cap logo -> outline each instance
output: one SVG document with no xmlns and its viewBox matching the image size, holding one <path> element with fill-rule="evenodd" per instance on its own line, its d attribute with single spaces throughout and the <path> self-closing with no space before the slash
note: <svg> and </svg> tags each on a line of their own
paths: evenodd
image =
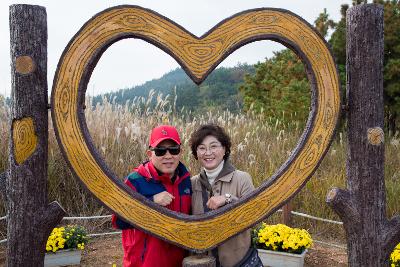
<svg viewBox="0 0 400 267">
<path fill-rule="evenodd" d="M 168 134 L 167 131 L 163 130 L 161 131 L 162 135 L 166 135 L 165 136 Z"/>
</svg>

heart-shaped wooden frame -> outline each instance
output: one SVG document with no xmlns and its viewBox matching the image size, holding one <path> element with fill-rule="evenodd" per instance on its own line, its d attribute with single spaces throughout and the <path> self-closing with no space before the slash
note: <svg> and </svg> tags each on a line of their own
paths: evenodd
<svg viewBox="0 0 400 267">
<path fill-rule="evenodd" d="M 107 207 L 138 228 L 183 247 L 199 251 L 206 250 L 247 229 L 270 215 L 297 193 L 317 168 L 329 146 L 337 123 L 340 105 L 339 88 L 339 80 L 334 60 L 325 41 L 305 20 L 286 10 L 264 8 L 245 11 L 224 20 L 200 38 L 193 35 L 180 26 L 153 11 L 135 6 L 117 6 L 101 12 L 88 21 L 72 39 L 66 48 L 59 62 L 53 83 L 52 100 L 52 116 L 58 142 L 68 163 L 75 174 L 92 193 Z M 87 128 L 83 110 L 86 88 L 91 74 L 103 52 L 112 44 L 119 40 L 132 37 L 142 39 L 160 48 L 177 60 L 194 82 L 199 83 L 225 58 L 236 49 L 250 42 L 268 39 L 278 41 L 295 51 L 305 64 L 312 89 L 312 106 L 306 128 L 297 146 L 289 158 L 278 171 L 251 194 L 239 202 L 200 216 L 191 216 L 170 211 L 155 204 L 127 188 L 108 168 L 95 149 Z"/>
</svg>

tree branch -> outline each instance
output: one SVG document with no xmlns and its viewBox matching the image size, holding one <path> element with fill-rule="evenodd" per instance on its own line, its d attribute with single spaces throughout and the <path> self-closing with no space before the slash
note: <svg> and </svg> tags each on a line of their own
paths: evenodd
<svg viewBox="0 0 400 267">
<path fill-rule="evenodd" d="M 384 252 L 386 255 L 390 255 L 390 254 L 393 249 L 400 241 L 400 216 L 396 216 L 389 220 L 386 226 L 385 227 L 384 232 L 382 236 L 382 241 Z"/>
<path fill-rule="evenodd" d="M 45 207 L 45 209 L 41 214 L 40 212 L 40 217 L 38 221 L 44 225 L 51 225 L 53 226 L 58 224 L 63 218 L 66 214 L 66 212 L 57 201 L 53 201 Z"/>
<path fill-rule="evenodd" d="M 343 222 L 344 227 L 348 227 L 357 228 L 361 221 L 359 213 L 357 210 L 357 207 L 352 199 L 351 195 L 350 195 L 349 191 L 337 188 L 333 188 L 327 195 L 326 199 L 326 203 L 337 213 Z"/>
<path fill-rule="evenodd" d="M 44 233 L 45 237 L 49 236 L 54 227 L 61 222 L 61 221 L 66 214 L 66 212 L 62 207 L 57 201 L 53 201 L 41 210 L 41 212 L 38 212 L 35 221 L 37 225 L 38 223 L 37 227 L 44 229 Z"/>
</svg>

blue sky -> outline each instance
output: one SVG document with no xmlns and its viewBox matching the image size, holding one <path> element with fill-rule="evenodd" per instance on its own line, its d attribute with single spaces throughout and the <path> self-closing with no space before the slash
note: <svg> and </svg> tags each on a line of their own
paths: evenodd
<svg viewBox="0 0 400 267">
<path fill-rule="evenodd" d="M 50 91 L 56 67 L 62 52 L 69 41 L 85 22 L 98 12 L 110 7 L 123 4 L 137 5 L 151 9 L 171 19 L 196 35 L 200 36 L 222 20 L 236 13 L 249 9 L 261 7 L 270 7 L 287 9 L 302 17 L 312 24 L 318 15 L 325 7 L 333 21 L 338 21 L 340 17 L 340 5 L 346 3 L 351 3 L 351 0 L 331 0 L 327 1 L 305 0 L 248 0 L 244 1 L 226 0 L 203 0 L 199 1 L 181 0 L 168 0 L 112 1 L 96 0 L 78 1 L 74 0 L 66 1 L 27 1 L 1 0 L 0 8 L 0 94 L 9 95 L 11 90 L 10 77 L 9 19 L 8 15 L 10 4 L 29 4 L 46 6 L 48 26 L 48 82 Z M 141 84 L 148 80 L 161 77 L 165 73 L 179 66 L 174 59 L 157 48 L 143 41 L 134 39 L 125 39 L 114 44 L 104 53 L 93 73 L 87 88 L 87 94 L 92 95 L 125 88 Z M 281 50 L 283 46 L 271 41 L 261 41 L 244 46 L 232 54 L 223 62 L 220 66 L 234 66 L 239 62 L 252 64 L 271 56 L 274 51 Z"/>
</svg>

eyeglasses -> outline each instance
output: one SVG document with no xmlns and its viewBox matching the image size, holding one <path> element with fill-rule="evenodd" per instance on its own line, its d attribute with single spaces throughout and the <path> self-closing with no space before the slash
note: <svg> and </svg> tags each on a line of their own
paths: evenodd
<svg viewBox="0 0 400 267">
<path fill-rule="evenodd" d="M 165 155 L 168 150 L 171 155 L 178 155 L 180 152 L 181 151 L 180 146 L 175 146 L 171 147 L 154 147 L 156 148 L 151 147 L 150 150 L 153 151 L 154 151 L 155 155 L 159 157 Z"/>
<path fill-rule="evenodd" d="M 213 144 L 209 147 L 207 147 L 203 145 L 198 146 L 197 149 L 197 153 L 201 154 L 205 154 L 207 151 L 208 150 L 212 153 L 214 153 L 218 151 L 222 146 L 223 145 Z"/>
</svg>

